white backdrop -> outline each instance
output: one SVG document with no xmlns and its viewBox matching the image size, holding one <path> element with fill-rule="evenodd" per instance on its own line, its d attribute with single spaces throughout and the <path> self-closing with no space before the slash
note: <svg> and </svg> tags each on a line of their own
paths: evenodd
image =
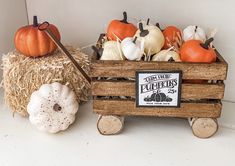
<svg viewBox="0 0 235 166">
<path fill-rule="evenodd" d="M 135 19 L 146 19 L 149 17 L 154 22 L 160 22 L 162 27 L 172 24 L 183 28 L 184 27 L 190 24 L 195 24 L 205 28 L 216 27 L 219 31 L 216 36 L 214 44 L 229 63 L 229 71 L 228 80 L 226 83 L 226 95 L 225 99 L 235 101 L 235 78 L 231 76 L 234 70 L 235 72 L 235 50 L 233 37 L 235 33 L 235 22 L 233 21 L 235 17 L 235 13 L 233 12 L 235 1 L 231 0 L 224 1 L 218 0 L 200 0 L 196 1 L 192 0 L 173 0 L 169 1 L 165 0 L 101 0 L 42 0 L 27 0 L 27 4 L 29 17 L 31 19 L 33 15 L 38 15 L 41 20 L 46 20 L 57 25 L 61 31 L 62 39 L 65 44 L 70 44 L 74 46 L 82 47 L 95 42 L 99 34 L 105 30 L 105 28 L 110 20 L 116 18 L 122 18 L 122 11 L 127 11 L 129 15 L 129 20 L 135 22 Z"/>
<path fill-rule="evenodd" d="M 26 9 L 25 0 L 0 0 L 0 55 L 9 51 L 14 48 L 13 40 L 14 34 L 18 27 L 23 25 L 26 24 L 27 24 L 27 14 Z"/>
</svg>

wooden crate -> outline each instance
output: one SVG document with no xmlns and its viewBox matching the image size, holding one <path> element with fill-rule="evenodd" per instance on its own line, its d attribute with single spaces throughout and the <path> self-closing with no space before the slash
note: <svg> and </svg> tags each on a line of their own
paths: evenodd
<svg viewBox="0 0 235 166">
<path fill-rule="evenodd" d="M 195 124 L 200 125 L 209 119 L 209 123 L 216 122 L 216 131 L 217 129 L 217 125 L 216 118 L 220 117 L 222 106 L 221 99 L 223 99 L 225 86 L 224 81 L 227 75 L 228 65 L 221 55 L 217 51 L 217 62 L 208 64 L 203 63 L 166 62 L 126 61 L 107 61 L 97 60 L 96 53 L 92 59 L 91 69 L 92 85 L 93 107 L 93 111 L 101 115 L 98 122 L 100 122 L 104 116 L 111 116 L 115 115 L 116 119 L 112 117 L 113 119 L 106 123 L 103 123 L 104 127 L 110 126 L 112 120 L 116 120 L 121 116 L 131 116 L 135 115 L 146 116 L 173 117 L 179 117 L 190 118 L 191 125 Z M 163 71 L 181 70 L 182 72 L 181 104 L 179 108 L 136 107 L 135 96 L 136 91 L 135 84 L 135 75 L 137 71 Z M 103 134 L 113 134 L 120 131 L 122 127 L 118 129 L 109 129 L 112 131 L 105 130 L 100 132 Z M 203 83 L 189 83 L 185 80 L 208 80 Z M 194 132 L 194 134 L 200 137 L 208 137 L 214 134 L 201 136 Z M 108 80 L 104 78 L 110 78 L 108 77 L 117 78 L 117 80 Z M 121 99 L 116 96 L 126 96 L 126 98 Z M 133 78 L 133 80 L 122 79 L 127 78 Z M 106 100 L 104 96 L 110 96 Z M 199 128 L 194 130 L 200 130 Z M 119 124 L 123 121 L 122 119 Z"/>
</svg>

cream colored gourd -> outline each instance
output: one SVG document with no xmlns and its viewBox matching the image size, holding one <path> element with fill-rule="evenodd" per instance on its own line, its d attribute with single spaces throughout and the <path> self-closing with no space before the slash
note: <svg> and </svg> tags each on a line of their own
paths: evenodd
<svg viewBox="0 0 235 166">
<path fill-rule="evenodd" d="M 78 110 L 79 106 L 78 102 L 76 99 L 75 93 L 68 87 L 59 83 L 55 82 L 56 83 L 49 84 L 45 84 L 40 87 L 40 89 L 32 93 L 30 100 L 27 107 L 27 110 L 29 114 L 29 119 L 32 124 L 36 126 L 39 130 L 51 133 L 56 133 L 62 130 L 66 130 L 67 129 L 69 125 L 73 123 L 75 119 L 75 115 Z"/>
<path fill-rule="evenodd" d="M 108 41 L 104 43 L 103 46 L 103 50 L 100 60 L 124 60 L 123 53 L 122 54 L 120 43 L 117 41 Z"/>
<path fill-rule="evenodd" d="M 170 61 L 181 62 L 181 61 L 180 57 L 178 53 L 174 51 L 172 51 L 169 49 L 167 50 L 163 50 L 156 54 L 152 57 L 152 61 Z"/>
<path fill-rule="evenodd" d="M 186 41 L 194 39 L 197 40 L 202 40 L 200 41 L 205 42 L 206 40 L 206 32 L 201 28 L 197 26 L 190 26 L 186 27 L 183 31 L 183 40 Z"/>
<path fill-rule="evenodd" d="M 144 50 L 146 55 L 149 56 L 157 53 L 161 50 L 164 45 L 165 40 L 162 32 L 157 26 L 151 25 L 147 25 L 143 27 L 143 25 L 141 22 L 139 25 L 139 29 L 136 33 L 135 36 L 138 37 L 138 40 L 143 40 L 144 44 Z"/>
<path fill-rule="evenodd" d="M 128 37 L 124 39 L 121 43 L 121 48 L 123 53 L 126 58 L 126 59 L 131 60 L 140 60 L 143 55 L 143 43 L 142 45 L 141 43 L 137 41 L 136 42 L 137 38 L 136 36 L 134 39 L 132 37 Z"/>
</svg>

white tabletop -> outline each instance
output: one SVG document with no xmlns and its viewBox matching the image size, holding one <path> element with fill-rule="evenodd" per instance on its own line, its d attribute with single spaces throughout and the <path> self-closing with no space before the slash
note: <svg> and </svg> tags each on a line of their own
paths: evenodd
<svg viewBox="0 0 235 166">
<path fill-rule="evenodd" d="M 235 162 L 235 130 L 229 129 L 225 127 L 221 127 L 215 136 L 209 139 L 200 139 L 193 136 L 187 120 L 174 118 L 134 117 L 126 118 L 124 130 L 121 134 L 113 136 L 103 136 L 98 133 L 96 126 L 97 115 L 92 113 L 92 109 L 91 102 L 86 103 L 80 107 L 76 122 L 67 130 L 58 134 L 49 134 L 38 131 L 26 118 L 21 117 L 17 114 L 13 117 L 7 106 L 3 104 L 3 94 L 1 89 L 0 127 L 0 166 L 64 166 L 66 165 L 71 166 L 84 166 L 89 165 L 94 166 L 126 166 L 130 165 L 141 166 L 209 166 L 219 166 L 223 165 L 230 166 L 234 166 Z"/>
</svg>

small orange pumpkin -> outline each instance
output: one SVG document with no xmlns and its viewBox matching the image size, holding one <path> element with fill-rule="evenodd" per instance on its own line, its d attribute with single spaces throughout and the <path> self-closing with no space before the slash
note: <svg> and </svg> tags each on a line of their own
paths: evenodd
<svg viewBox="0 0 235 166">
<path fill-rule="evenodd" d="M 137 28 L 136 26 L 132 24 L 127 22 L 127 13 L 125 12 L 123 12 L 123 20 L 112 20 L 109 25 L 107 29 L 107 36 L 109 40 L 117 40 L 117 36 L 120 40 L 122 40 L 127 37 L 133 37 L 135 34 L 137 30 Z"/>
<path fill-rule="evenodd" d="M 37 16 L 34 16 L 33 23 L 33 25 L 29 25 L 22 27 L 21 28 L 17 30 L 14 40 L 15 46 L 18 51 L 26 56 L 31 57 L 38 57 L 46 55 L 52 53 L 57 47 L 54 43 L 47 35 L 45 32 L 38 30 L 38 26 L 39 26 L 37 19 Z M 60 34 L 56 26 L 55 26 L 51 24 L 49 26 L 50 30 L 54 33 L 56 37 L 60 40 Z"/>
<path fill-rule="evenodd" d="M 214 49 L 208 46 L 210 45 L 210 44 L 213 40 L 213 38 L 209 38 L 204 44 L 202 41 L 198 40 L 189 40 L 184 43 L 181 48 L 180 51 L 181 60 L 184 62 L 202 62 L 211 63 L 216 61 L 216 53 Z"/>
<path fill-rule="evenodd" d="M 166 27 L 163 31 L 163 34 L 165 38 L 165 43 L 163 48 L 166 49 L 170 48 L 171 46 L 175 46 L 180 47 L 180 43 L 182 39 L 182 34 L 181 30 L 174 26 L 170 26 Z"/>
</svg>

